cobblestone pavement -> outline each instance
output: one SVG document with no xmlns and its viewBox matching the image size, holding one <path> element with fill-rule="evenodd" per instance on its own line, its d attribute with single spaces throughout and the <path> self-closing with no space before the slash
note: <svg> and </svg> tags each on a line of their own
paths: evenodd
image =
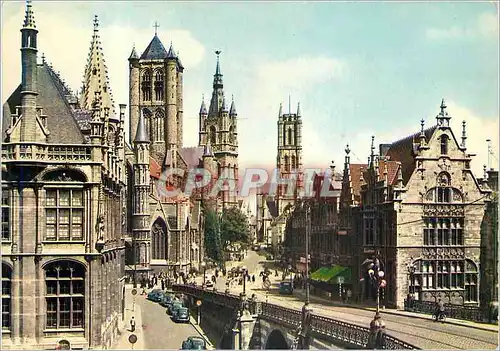
<svg viewBox="0 0 500 351">
<path fill-rule="evenodd" d="M 383 313 L 382 317 L 385 322 L 389 334 L 423 349 L 496 349 L 498 344 L 498 330 L 491 326 L 487 326 L 477 323 L 467 322 L 468 325 L 460 325 L 448 323 L 439 323 L 433 322 L 430 316 L 422 315 L 409 315 L 404 314 Z M 354 324 L 367 327 L 373 318 L 374 311 L 350 306 L 333 306 L 323 299 L 311 296 L 311 306 L 315 313 Z M 255 293 L 260 301 L 266 301 L 266 293 L 262 288 L 262 281 L 257 272 L 263 269 L 261 265 L 254 262 L 262 262 L 264 258 L 249 250 L 247 257 L 241 263 L 249 268 L 250 274 L 254 273 L 250 268 L 256 267 L 256 283 L 246 283 L 247 295 Z M 279 295 L 277 286 L 281 278 L 272 276 L 272 285 L 267 298 L 269 302 L 291 308 L 301 309 L 304 302 L 303 294 L 297 293 L 291 296 Z M 216 286 L 219 291 L 225 291 L 225 280 L 221 277 L 217 282 Z M 236 294 L 242 292 L 242 286 L 232 285 L 229 291 Z M 471 323 L 483 329 L 470 328 Z"/>
<path fill-rule="evenodd" d="M 131 328 L 129 322 L 132 315 L 135 315 L 136 325 L 136 333 L 138 341 L 134 346 L 135 350 L 142 349 L 180 349 L 183 341 L 190 336 L 200 336 L 200 332 L 191 323 L 176 323 L 172 321 L 165 308 L 154 302 L 147 300 L 144 295 L 142 296 L 138 294 L 136 297 L 135 312 L 132 311 L 131 286 L 126 289 L 127 298 L 125 312 L 126 316 L 120 338 L 113 349 L 131 349 L 131 345 L 128 341 L 128 336 L 132 333 L 127 329 Z"/>
</svg>

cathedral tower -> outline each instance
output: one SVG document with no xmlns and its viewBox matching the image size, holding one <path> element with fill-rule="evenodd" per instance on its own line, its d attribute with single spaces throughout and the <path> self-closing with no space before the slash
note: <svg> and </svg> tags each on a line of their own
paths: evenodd
<svg viewBox="0 0 500 351">
<path fill-rule="evenodd" d="M 140 113 L 137 125 L 137 130 L 134 142 L 135 159 L 134 166 L 134 175 L 135 179 L 134 184 L 133 219 L 133 236 L 135 243 L 135 263 L 145 263 L 150 261 L 150 211 L 148 202 L 150 189 L 150 169 L 149 171 L 150 159 L 149 153 L 150 147 L 150 140 L 147 131 L 144 113 Z"/>
<path fill-rule="evenodd" d="M 160 161 L 164 160 L 167 152 L 173 153 L 182 146 L 183 140 L 182 136 L 183 130 L 183 72 L 184 68 L 177 54 L 174 50 L 172 44 L 167 52 L 156 32 L 152 40 L 140 57 L 133 47 L 129 60 L 130 135 L 137 129 L 137 125 L 140 114 L 144 114 L 146 132 L 151 142 L 151 156 Z M 171 157 L 175 163 L 176 157 Z M 159 25 L 154 25 L 156 30 Z"/>
<path fill-rule="evenodd" d="M 287 194 L 287 187 L 284 185 L 278 185 L 276 197 L 278 208 L 278 214 L 282 213 L 287 204 L 293 204 L 297 198 L 303 186 L 302 151 L 302 122 L 300 104 L 299 102 L 296 114 L 291 113 L 290 103 L 289 106 L 289 114 L 283 114 L 283 108 L 281 103 L 279 108 L 278 129 L 277 167 L 281 179 L 288 179 L 292 178 L 294 173 L 296 174 L 296 182 L 295 191 L 291 194 Z"/>
<path fill-rule="evenodd" d="M 223 208 L 237 205 L 238 163 L 237 113 L 234 99 L 232 99 L 230 108 L 228 108 L 223 87 L 223 77 L 220 66 L 220 51 L 216 51 L 217 59 L 216 68 L 213 81 L 213 87 L 212 96 L 208 112 L 203 98 L 199 114 L 199 146 L 204 146 L 210 143 L 217 165 L 217 171 L 216 178 L 221 176 L 235 182 L 235 187 L 234 191 L 225 187 L 221 195 L 221 204 Z"/>
</svg>

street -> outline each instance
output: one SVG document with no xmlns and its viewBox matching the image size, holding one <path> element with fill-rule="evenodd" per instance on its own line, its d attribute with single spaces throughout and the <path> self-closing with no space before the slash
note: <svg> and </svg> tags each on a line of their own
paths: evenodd
<svg viewBox="0 0 500 351">
<path fill-rule="evenodd" d="M 382 312 L 382 317 L 385 322 L 389 334 L 423 349 L 496 349 L 498 341 L 498 332 L 473 328 L 468 326 L 456 325 L 448 323 L 434 323 L 429 315 L 417 318 L 402 314 L 398 315 Z M 333 306 L 322 299 L 311 295 L 311 303 L 314 313 L 354 324 L 367 327 L 374 316 L 374 311 L 348 306 Z M 239 265 L 246 266 L 250 274 L 256 274 L 256 283 L 246 282 L 246 295 L 249 296 L 254 293 L 260 301 L 266 301 L 266 294 L 262 286 L 262 278 L 257 274 L 264 269 L 263 265 L 265 258 L 252 251 L 248 251 L 248 255 Z M 278 285 L 281 280 L 281 274 L 277 277 L 270 277 L 272 284 L 268 297 L 268 302 L 290 308 L 301 309 L 304 302 L 304 292 L 296 289 L 293 296 L 278 295 Z M 219 291 L 225 291 L 225 278 L 219 277 L 216 286 Z M 233 285 L 230 289 L 231 293 L 238 294 L 243 291 L 243 286 Z M 270 262 L 267 262 L 268 267 Z"/>
</svg>

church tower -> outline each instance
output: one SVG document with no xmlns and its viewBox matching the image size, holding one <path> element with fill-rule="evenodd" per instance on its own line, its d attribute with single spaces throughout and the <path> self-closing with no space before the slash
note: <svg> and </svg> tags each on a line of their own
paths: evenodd
<svg viewBox="0 0 500 351">
<path fill-rule="evenodd" d="M 287 194 L 287 185 L 279 185 L 277 188 L 276 200 L 278 208 L 278 212 L 280 215 L 288 204 L 294 204 L 303 187 L 302 143 L 302 123 L 300 103 L 298 103 L 296 114 L 291 113 L 291 107 L 289 102 L 289 114 L 283 114 L 283 108 L 281 103 L 279 108 L 278 129 L 277 168 L 281 179 L 290 179 L 295 175 L 295 189 L 292 194 Z"/>
<path fill-rule="evenodd" d="M 164 161 L 167 153 L 170 153 L 172 162 L 171 166 L 176 166 L 176 151 L 183 145 L 183 66 L 178 55 L 171 44 L 168 52 L 164 47 L 157 34 L 158 25 L 155 23 L 155 35 L 140 57 L 134 47 L 129 58 L 129 63 L 130 137 L 136 129 L 141 112 L 145 121 L 145 129 L 151 143 L 151 156 L 160 161 Z"/>
<path fill-rule="evenodd" d="M 216 51 L 217 59 L 216 68 L 214 76 L 212 96 L 208 112 L 203 98 L 199 114 L 199 146 L 204 147 L 209 143 L 217 164 L 215 177 L 223 177 L 231 182 L 235 182 L 235 189 L 230 189 L 226 186 L 220 195 L 221 199 L 220 204 L 223 208 L 237 206 L 238 162 L 237 113 L 234 97 L 231 102 L 230 108 L 228 108 L 223 87 L 223 77 L 220 66 L 220 51 Z"/>
<path fill-rule="evenodd" d="M 135 263 L 148 263 L 150 258 L 150 211 L 149 207 L 150 177 L 149 163 L 150 155 L 150 140 L 147 132 L 145 118 L 143 113 L 141 113 L 137 125 L 137 130 L 134 141 L 135 160 L 134 165 L 134 185 L 133 218 L 133 236 L 135 244 Z"/>
</svg>

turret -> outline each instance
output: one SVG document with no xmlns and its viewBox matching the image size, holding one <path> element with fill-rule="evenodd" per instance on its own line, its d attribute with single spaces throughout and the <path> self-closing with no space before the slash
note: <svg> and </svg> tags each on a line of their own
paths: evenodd
<svg viewBox="0 0 500 351">
<path fill-rule="evenodd" d="M 466 123 L 465 119 L 462 123 L 462 138 L 461 147 L 464 151 L 466 148 L 466 138 L 467 140 L 466 131 Z"/>
<path fill-rule="evenodd" d="M 202 146 L 206 145 L 207 141 L 206 118 L 207 120 L 208 113 L 203 94 L 201 104 L 199 112 L 199 146 Z"/>
<path fill-rule="evenodd" d="M 234 100 L 234 95 L 232 99 L 229 115 L 232 117 L 236 117 L 237 116 L 237 112 Z"/>
<path fill-rule="evenodd" d="M 37 140 L 37 94 L 37 37 L 38 31 L 36 27 L 31 1 L 26 1 L 26 9 L 25 18 L 21 32 L 21 50 L 22 72 L 21 103 L 21 122 L 20 141 L 29 142 L 44 141 L 46 140 Z"/>
<path fill-rule="evenodd" d="M 139 59 L 134 44 L 132 51 L 128 60 L 129 62 L 129 122 L 129 140 L 131 144 L 137 128 L 137 122 L 139 118 L 140 111 L 139 104 L 139 97 L 140 91 L 139 87 L 140 81 L 140 70 Z"/>
<path fill-rule="evenodd" d="M 177 61 L 176 59 L 177 65 L 177 136 L 178 148 L 183 148 L 183 72 L 184 68 L 180 60 L 179 53 L 178 51 L 176 55 Z"/>
<path fill-rule="evenodd" d="M 165 121 L 167 122 L 166 135 L 166 150 L 172 150 L 177 149 L 178 141 L 177 98 L 177 59 L 172 44 L 171 44 L 167 54 L 166 69 L 166 116 Z"/>
<path fill-rule="evenodd" d="M 440 107 L 440 111 L 438 115 L 436 116 L 437 124 L 440 127 L 444 128 L 449 127 L 449 121 L 451 118 L 446 110 L 447 107 L 443 98 Z"/>
</svg>

